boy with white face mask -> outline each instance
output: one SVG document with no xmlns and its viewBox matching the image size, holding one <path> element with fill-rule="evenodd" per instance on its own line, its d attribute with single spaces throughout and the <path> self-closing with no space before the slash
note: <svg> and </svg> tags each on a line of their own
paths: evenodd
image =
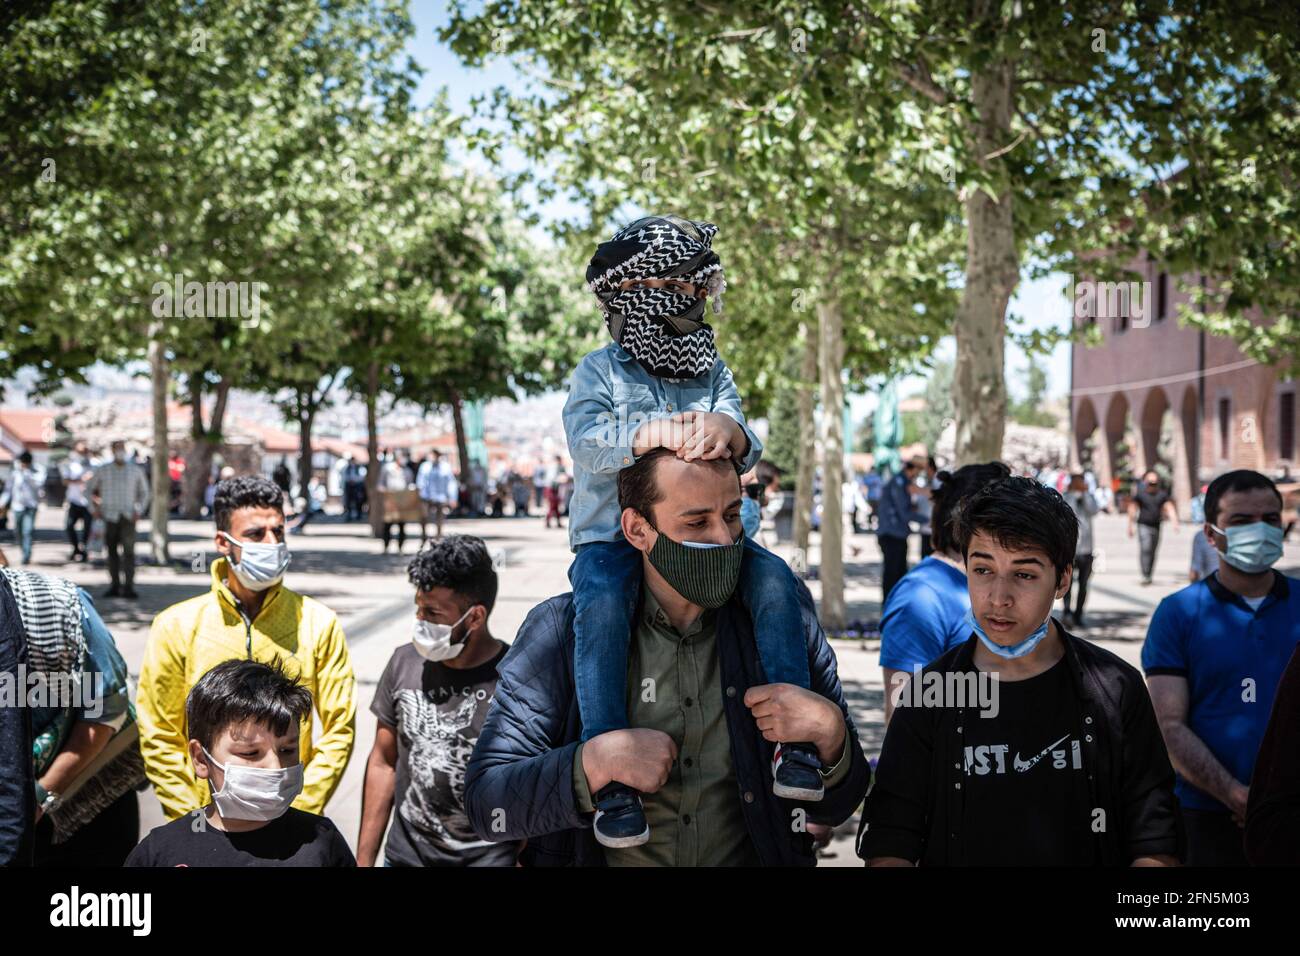
<svg viewBox="0 0 1300 956">
<path fill-rule="evenodd" d="M 1171 768 L 1148 695 L 1136 669 L 1109 652 L 1071 635 L 1051 616 L 1052 606 L 1069 588 L 1079 528 L 1076 515 L 1060 494 L 1027 477 L 1006 477 L 984 487 L 964 501 L 949 525 L 965 563 L 970 601 L 969 638 L 914 675 L 892 714 L 859 836 L 858 854 L 875 866 L 939 865 L 1078 866 L 1175 865 L 1179 851 Z"/>
<path fill-rule="evenodd" d="M 299 723 L 313 707 L 310 693 L 286 674 L 283 665 L 232 659 L 214 667 L 201 678 L 187 697 L 188 753 L 199 779 L 210 788 L 211 800 L 205 807 L 152 831 L 127 858 L 127 867 L 355 866 L 355 859 L 339 831 L 329 819 L 290 807 L 303 786 L 303 769 L 299 754 Z"/>
<path fill-rule="evenodd" d="M 477 836 L 464 811 L 464 784 L 466 767 L 496 690 L 497 668 L 509 647 L 491 635 L 487 623 L 499 586 L 490 553 L 479 538 L 455 534 L 433 542 L 417 554 L 407 569 L 416 593 L 409 641 L 396 648 L 379 682 L 370 708 L 378 719 L 375 741 L 366 768 L 358 851 L 359 865 L 374 866 L 391 817 L 385 849 L 385 866 L 513 866 L 521 844 L 485 842 Z"/>
<path fill-rule="evenodd" d="M 219 482 L 214 497 L 216 561 L 194 561 L 194 569 L 209 571 L 209 591 L 162 611 L 153 622 L 141 669 L 137 704 L 145 769 L 169 819 L 206 804 L 207 788 L 187 758 L 183 693 L 212 667 L 234 656 L 248 660 L 282 660 L 312 696 L 321 727 L 313 740 L 313 712 L 308 710 L 299 729 L 304 784 L 294 806 L 320 814 L 342 776 L 351 753 L 355 731 L 355 680 L 344 635 L 334 613 L 319 602 L 290 590 L 282 581 L 289 563 L 281 489 L 263 476 L 239 476 Z"/>
</svg>

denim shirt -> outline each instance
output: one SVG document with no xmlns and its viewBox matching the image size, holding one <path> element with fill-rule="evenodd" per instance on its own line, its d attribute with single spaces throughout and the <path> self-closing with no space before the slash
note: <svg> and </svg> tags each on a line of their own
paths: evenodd
<svg viewBox="0 0 1300 956">
<path fill-rule="evenodd" d="M 883 489 L 877 520 L 877 536 L 905 538 L 910 534 L 909 522 L 913 521 L 919 524 L 924 521 L 924 516 L 913 506 L 906 477 L 900 472 L 892 477 Z"/>
<path fill-rule="evenodd" d="M 633 438 L 641 424 L 687 411 L 712 411 L 728 415 L 742 427 L 750 445 L 742 470 L 751 470 L 762 455 L 762 444 L 746 424 L 732 374 L 720 358 L 709 372 L 693 378 L 675 379 L 654 376 L 619 345 L 612 343 L 585 356 L 574 372 L 563 418 L 568 446 L 575 468 L 575 490 L 570 506 L 570 546 L 575 549 L 585 543 L 620 540 L 620 511 L 617 501 L 617 473 L 634 462 Z"/>
</svg>

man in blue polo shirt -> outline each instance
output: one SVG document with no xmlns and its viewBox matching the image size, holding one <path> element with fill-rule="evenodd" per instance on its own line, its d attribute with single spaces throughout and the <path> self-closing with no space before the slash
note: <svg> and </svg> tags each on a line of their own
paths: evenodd
<svg viewBox="0 0 1300 956">
<path fill-rule="evenodd" d="M 1206 492 L 1204 531 L 1220 555 L 1218 571 L 1163 600 L 1152 617 L 1141 660 L 1177 779 L 1176 791 L 1186 831 L 1188 865 L 1244 865 L 1243 832 L 1251 776 L 1281 676 L 1300 639 L 1300 583 L 1271 569 L 1282 554 L 1282 499 L 1273 482 L 1257 472 L 1239 469 L 1217 477 Z"/>
</svg>

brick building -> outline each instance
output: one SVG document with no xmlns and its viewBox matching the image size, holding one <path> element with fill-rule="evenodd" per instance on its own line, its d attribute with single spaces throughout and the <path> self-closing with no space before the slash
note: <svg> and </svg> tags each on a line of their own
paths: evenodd
<svg viewBox="0 0 1300 956">
<path fill-rule="evenodd" d="M 1276 478 L 1289 478 L 1296 458 L 1296 382 L 1244 356 L 1232 340 L 1178 325 L 1176 308 L 1190 297 L 1178 291 L 1179 284 L 1195 287 L 1208 280 L 1199 275 L 1176 277 L 1161 271 L 1159 264 L 1145 257 L 1135 264 L 1141 284 L 1120 289 L 1082 277 L 1071 291 L 1076 324 L 1098 326 L 1104 341 L 1098 346 L 1073 345 L 1071 360 L 1070 421 L 1072 466 L 1089 463 L 1102 483 L 1117 475 L 1125 481 L 1153 466 L 1170 480 L 1180 515 L 1188 518 L 1190 498 L 1214 475 L 1235 468 L 1252 468 Z"/>
</svg>

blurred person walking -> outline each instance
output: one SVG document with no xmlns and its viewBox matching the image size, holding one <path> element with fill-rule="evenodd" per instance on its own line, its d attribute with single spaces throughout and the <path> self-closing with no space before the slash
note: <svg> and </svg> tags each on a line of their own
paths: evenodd
<svg viewBox="0 0 1300 956">
<path fill-rule="evenodd" d="M 30 451 L 24 450 L 18 457 L 0 496 L 0 510 L 13 514 L 15 521 L 15 536 L 20 548 L 23 565 L 30 564 L 35 523 L 42 487 L 42 478 L 33 467 L 33 457 Z"/>
<path fill-rule="evenodd" d="M 104 521 L 105 541 L 108 553 L 108 566 L 112 584 L 105 597 L 139 598 L 134 586 L 136 523 L 148 507 L 149 491 L 143 470 L 138 466 L 127 461 L 124 441 L 118 440 L 111 444 L 112 461 L 97 468 L 86 486 L 86 492 L 93 504 L 93 514 Z"/>
</svg>

